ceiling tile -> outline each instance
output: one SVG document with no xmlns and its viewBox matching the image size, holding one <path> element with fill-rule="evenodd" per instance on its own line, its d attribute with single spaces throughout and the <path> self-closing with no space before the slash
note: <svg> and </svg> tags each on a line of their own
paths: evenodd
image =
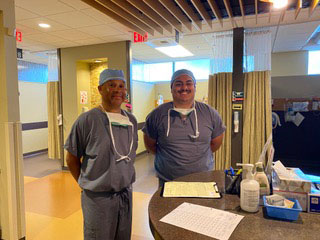
<svg viewBox="0 0 320 240">
<path fill-rule="evenodd" d="M 126 34 L 121 34 L 123 35 L 119 35 L 105 36 L 101 36 L 101 39 L 105 40 L 107 42 L 112 42 L 121 41 L 130 40 L 131 38 L 130 36 Z"/>
<path fill-rule="evenodd" d="M 74 42 L 70 41 L 60 41 L 62 42 L 57 42 L 53 44 L 56 48 L 63 48 L 77 46 L 78 44 Z"/>
<path fill-rule="evenodd" d="M 36 34 L 28 35 L 27 38 L 31 40 L 39 41 L 40 42 L 49 44 L 61 41 L 61 38 L 56 36 L 51 35 L 47 33 L 39 33 L 41 34 Z"/>
<path fill-rule="evenodd" d="M 84 9 L 80 11 L 85 14 L 86 14 L 86 15 L 91 17 L 102 23 L 106 24 L 110 23 L 114 23 L 117 22 L 113 19 L 104 14 L 97 10 L 93 8 L 88 8 L 90 9 Z"/>
<path fill-rule="evenodd" d="M 53 15 L 48 16 L 48 18 L 57 22 L 63 24 L 72 28 L 77 28 L 96 25 L 102 24 L 100 22 L 90 17 L 83 13 L 78 11 L 73 11 L 75 12 L 64 13 Z"/>
<path fill-rule="evenodd" d="M 67 5 L 77 10 L 79 10 L 91 8 L 90 6 L 80 0 L 58 0 L 58 1 Z"/>
<path fill-rule="evenodd" d="M 104 43 L 107 41 L 97 38 L 89 38 L 91 39 L 79 40 L 77 40 L 73 41 L 81 45 L 90 45 Z"/>
<path fill-rule="evenodd" d="M 16 29 L 22 32 L 22 35 L 23 37 L 31 34 L 36 34 L 41 33 L 41 31 L 28 27 L 25 26 L 21 24 L 16 24 Z"/>
<path fill-rule="evenodd" d="M 115 35 L 119 35 L 123 34 L 122 32 L 117 30 L 113 28 L 108 25 L 104 25 L 105 24 L 101 25 L 94 26 L 88 27 L 80 28 L 76 29 L 78 30 L 96 37 L 106 36 Z"/>
<path fill-rule="evenodd" d="M 48 15 L 61 13 L 73 11 L 74 9 L 63 3 L 59 2 L 56 0 L 15 0 L 15 5 L 36 14 L 38 14 L 41 16 L 46 16 Z"/>
<path fill-rule="evenodd" d="M 73 41 L 79 40 L 88 39 L 92 38 L 92 36 L 82 32 L 75 29 L 72 29 L 68 30 L 60 31 L 49 33 L 55 36 L 60 37 L 62 39 Z"/>
<path fill-rule="evenodd" d="M 16 21 L 28 19 L 39 17 L 40 16 L 36 14 L 29 11 L 16 6 L 15 9 L 15 17 Z"/>
<path fill-rule="evenodd" d="M 49 19 L 44 17 L 39 17 L 41 18 L 36 18 L 25 20 L 23 20 L 17 21 L 17 23 L 22 25 L 28 27 L 38 30 L 42 32 L 50 32 L 64 30 L 68 29 L 70 28 L 66 26 Z M 40 23 L 46 23 L 50 25 L 51 25 L 51 27 L 46 29 L 47 28 L 42 28 L 37 25 Z"/>
</svg>

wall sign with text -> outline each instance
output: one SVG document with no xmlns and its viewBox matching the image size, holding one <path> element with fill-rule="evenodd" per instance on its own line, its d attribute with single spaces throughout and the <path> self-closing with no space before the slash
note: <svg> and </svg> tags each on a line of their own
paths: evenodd
<svg viewBox="0 0 320 240">
<path fill-rule="evenodd" d="M 148 40 L 148 34 L 146 31 L 145 35 L 142 36 L 142 35 L 136 32 L 134 32 L 134 43 L 145 42 L 149 41 Z"/>
<path fill-rule="evenodd" d="M 16 31 L 16 41 L 18 42 L 22 42 L 22 32 L 17 30 Z"/>
</svg>

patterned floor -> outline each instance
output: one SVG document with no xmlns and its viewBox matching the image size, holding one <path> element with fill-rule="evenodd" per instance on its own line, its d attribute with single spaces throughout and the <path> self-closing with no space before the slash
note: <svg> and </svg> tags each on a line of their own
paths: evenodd
<svg viewBox="0 0 320 240">
<path fill-rule="evenodd" d="M 41 159 L 48 160 L 45 154 L 41 157 L 38 156 L 33 162 L 29 159 L 24 161 L 25 167 L 28 171 L 25 170 L 25 198 L 26 220 L 26 239 L 31 240 L 79 240 L 83 239 L 82 232 L 82 223 L 83 219 L 80 204 L 80 189 L 68 171 L 54 170 L 47 169 L 46 164 L 41 163 Z M 154 239 L 149 229 L 148 216 L 148 204 L 153 193 L 156 191 L 158 183 L 153 170 L 153 159 L 146 154 L 137 158 L 135 164 L 137 175 L 137 180 L 133 187 L 134 191 L 133 196 L 133 221 L 132 240 L 149 240 Z M 43 176 L 44 171 L 51 174 Z M 41 176 L 39 178 L 26 175 Z M 34 169 L 33 174 L 30 169 Z"/>
</svg>

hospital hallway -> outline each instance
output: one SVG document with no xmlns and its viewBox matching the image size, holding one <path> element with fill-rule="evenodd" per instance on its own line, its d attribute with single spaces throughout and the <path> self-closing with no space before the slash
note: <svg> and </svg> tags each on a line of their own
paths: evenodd
<svg viewBox="0 0 320 240">
<path fill-rule="evenodd" d="M 31 240 L 79 240 L 83 239 L 83 221 L 80 200 L 80 189 L 72 177 L 69 171 L 57 170 L 57 162 L 47 158 L 47 153 L 35 156 L 24 158 L 25 213 L 26 211 L 26 239 Z M 158 181 L 155 175 L 152 156 L 145 153 L 136 158 L 135 164 L 136 172 L 136 181 L 133 185 L 133 215 L 132 240 L 151 240 L 153 237 L 150 231 L 148 217 L 148 205 L 152 195 L 157 189 Z M 52 161 L 49 165 L 47 161 Z"/>
</svg>

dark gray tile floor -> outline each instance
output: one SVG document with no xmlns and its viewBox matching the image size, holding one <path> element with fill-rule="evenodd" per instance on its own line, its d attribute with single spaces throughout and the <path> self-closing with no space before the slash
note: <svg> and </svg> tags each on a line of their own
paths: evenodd
<svg viewBox="0 0 320 240">
<path fill-rule="evenodd" d="M 24 176 L 34 177 L 36 178 L 40 178 L 51 174 L 62 170 L 62 166 L 61 165 L 60 160 L 54 159 L 49 159 L 48 156 L 47 152 L 39 154 L 28 156 L 29 157 L 24 157 Z"/>
</svg>

